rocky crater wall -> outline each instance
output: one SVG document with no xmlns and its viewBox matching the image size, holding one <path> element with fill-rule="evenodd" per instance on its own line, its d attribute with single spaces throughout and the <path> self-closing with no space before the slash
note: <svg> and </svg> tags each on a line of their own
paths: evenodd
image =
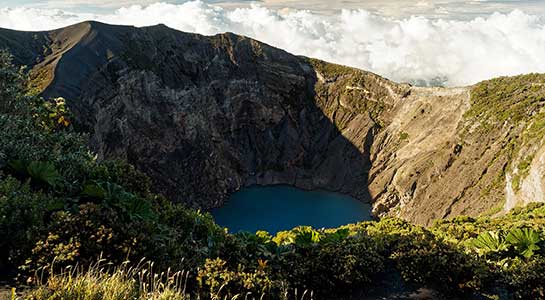
<svg viewBox="0 0 545 300">
<path fill-rule="evenodd" d="M 54 31 L 37 33 L 0 31 L 0 45 L 15 53 L 18 62 L 31 63 L 35 85 L 45 97 L 65 97 L 75 117 L 77 129 L 89 133 L 91 146 L 101 159 L 105 157 L 126 159 L 153 179 L 156 190 L 172 199 L 205 209 L 222 205 L 229 194 L 248 184 L 287 184 L 307 189 L 318 188 L 341 192 L 372 203 L 375 216 L 395 215 L 419 224 L 431 224 L 433 220 L 461 215 L 496 214 L 520 204 L 543 200 L 541 193 L 544 171 L 543 138 L 545 125 L 545 77 L 536 74 L 488 81 L 472 87 L 456 88 L 421 88 L 393 82 L 371 73 L 294 55 L 248 38 L 228 33 L 209 37 L 180 32 L 161 25 L 141 28 L 87 22 Z"/>
</svg>

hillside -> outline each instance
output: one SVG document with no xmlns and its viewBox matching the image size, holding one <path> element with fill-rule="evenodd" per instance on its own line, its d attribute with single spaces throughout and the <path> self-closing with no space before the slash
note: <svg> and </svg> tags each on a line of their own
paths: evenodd
<svg viewBox="0 0 545 300">
<path fill-rule="evenodd" d="M 539 75 L 497 79 L 463 88 L 421 88 L 395 83 L 368 72 L 293 55 L 248 38 L 228 33 L 210 37 L 180 32 L 161 25 L 141 28 L 86 22 L 50 32 L 31 33 L 0 30 L 0 48 L 6 48 L 14 54 L 16 62 L 28 64 L 32 68 L 33 86 L 45 97 L 65 97 L 78 129 L 90 133 L 90 145 L 100 158 L 120 158 L 126 160 L 153 179 L 155 191 L 195 207 L 208 208 L 220 206 L 229 194 L 247 184 L 288 184 L 307 189 L 321 188 L 349 194 L 363 201 L 372 201 L 376 216 L 398 216 L 415 223 L 430 225 L 433 220 L 465 215 L 495 214 L 523 203 L 544 200 L 541 191 L 543 174 L 541 127 L 544 77 Z"/>
<path fill-rule="evenodd" d="M 30 51 L 17 59 L 0 50 L 0 237 L 0 297 L 34 300 L 148 299 L 177 300 L 202 299 L 361 299 L 545 299 L 545 203 L 534 203 L 496 216 L 456 217 L 425 227 L 392 217 L 329 229 L 318 229 L 302 226 L 275 234 L 243 232 L 232 234 L 215 223 L 211 215 L 185 206 L 182 202 L 204 207 L 221 204 L 228 189 L 220 189 L 235 177 L 234 190 L 241 184 L 285 182 L 304 187 L 326 187 L 373 200 L 377 210 L 427 224 L 447 205 L 447 215 L 454 215 L 462 204 L 472 207 L 472 215 L 492 205 L 507 209 L 528 193 L 529 179 L 540 181 L 538 150 L 541 144 L 541 74 L 495 79 L 466 89 L 423 89 L 397 84 L 370 73 L 295 56 L 242 37 L 229 34 L 212 37 L 189 35 L 161 27 L 138 29 L 86 22 L 37 37 L 30 33 L 8 32 L 20 37 L 14 44 L 32 50 L 29 40 L 71 42 L 46 56 Z M 421 195 L 447 195 L 476 176 L 480 179 L 467 190 L 470 197 L 491 178 L 508 178 L 508 201 L 501 203 L 502 194 L 454 201 L 440 198 L 419 201 Z M 166 41 L 192 44 L 183 52 L 140 57 L 145 40 L 147 50 Z M 30 76 L 15 65 L 27 59 L 38 60 Z M 472 171 L 488 159 L 487 172 L 458 174 L 452 170 Z M 57 94 L 71 93 L 73 100 L 49 97 Z M 115 54 L 118 45 L 131 45 L 123 54 Z M 417 167 L 414 176 L 403 175 L 407 167 Z M 446 181 L 441 172 L 466 181 Z M 151 180 L 127 161 L 155 177 Z M 125 39 L 128 33 L 138 37 L 135 43 Z M 501 189 L 500 179 L 487 190 Z M 389 178 L 380 189 L 371 185 Z M 407 187 L 413 193 L 407 196 L 398 194 Z M 43 83 L 42 97 L 34 94 Z M 494 171 L 494 166 L 503 166 L 504 173 Z M 204 69 L 196 68 L 208 60 L 212 60 Z M 171 193 L 170 199 L 153 191 Z M 169 81 L 174 74 L 186 79 Z M 106 61 L 102 68 L 94 69 L 99 61 Z M 164 64 L 158 58 L 175 60 Z M 108 42 L 94 39 L 103 36 Z"/>
</svg>

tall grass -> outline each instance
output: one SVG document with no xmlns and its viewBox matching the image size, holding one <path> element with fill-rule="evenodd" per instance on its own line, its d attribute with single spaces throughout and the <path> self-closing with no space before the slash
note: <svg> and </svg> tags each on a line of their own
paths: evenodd
<svg viewBox="0 0 545 300">
<path fill-rule="evenodd" d="M 153 270 L 153 262 L 142 262 L 132 267 L 128 262 L 116 267 L 107 264 L 102 259 L 98 262 L 86 268 L 76 266 L 64 268 L 61 272 L 54 273 L 51 269 L 51 274 L 44 281 L 38 273 L 38 283 L 37 288 L 30 292 L 26 298 L 36 300 L 109 300 L 133 299 L 160 300 L 185 300 L 191 298 L 186 291 L 186 285 L 189 274 L 185 272 L 173 272 L 169 271 L 157 273 Z"/>
<path fill-rule="evenodd" d="M 208 299 L 215 300 L 261 300 L 268 299 L 267 295 L 253 295 L 249 293 L 236 295 L 230 298 L 226 296 L 222 298 L 216 296 L 211 298 L 198 295 L 192 295 L 188 292 L 189 272 L 181 271 L 172 273 L 169 269 L 165 272 L 154 272 L 154 263 L 142 261 L 134 267 L 128 262 L 115 267 L 100 259 L 97 263 L 85 268 L 76 266 L 64 268 L 62 271 L 54 273 L 52 269 L 49 276 L 45 280 L 41 274 L 37 274 L 37 287 L 29 292 L 24 298 L 30 300 L 192 300 Z M 286 300 L 313 300 L 313 293 L 305 290 L 301 294 L 296 290 L 291 293 L 286 290 L 283 294 L 272 298 Z M 217 294 L 221 295 L 222 286 Z"/>
</svg>

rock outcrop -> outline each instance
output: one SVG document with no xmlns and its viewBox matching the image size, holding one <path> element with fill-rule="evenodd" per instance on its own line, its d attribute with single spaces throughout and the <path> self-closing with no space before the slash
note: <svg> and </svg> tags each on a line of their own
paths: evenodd
<svg viewBox="0 0 545 300">
<path fill-rule="evenodd" d="M 540 191 L 535 182 L 543 180 L 545 149 L 535 136 L 523 147 L 508 153 L 503 150 L 520 138 L 524 126 L 531 126 L 540 112 L 539 100 L 531 115 L 523 120 L 486 119 L 491 130 L 483 131 L 486 111 L 475 97 L 477 87 L 457 88 L 421 88 L 392 82 L 372 73 L 293 55 L 249 38 L 228 33 L 211 36 L 183 33 L 161 25 L 141 28 L 87 22 L 54 31 L 33 33 L 0 30 L 0 46 L 12 51 L 18 63 L 31 65 L 34 86 L 45 97 L 65 97 L 75 117 L 78 129 L 90 133 L 90 144 L 99 156 L 126 159 L 152 178 L 157 191 L 173 199 L 204 208 L 220 206 L 229 194 L 247 184 L 288 184 L 307 189 L 321 188 L 349 194 L 363 201 L 373 201 L 375 215 L 397 215 L 417 223 L 428 224 L 433 220 L 462 214 L 477 215 L 495 208 L 530 201 Z M 524 176 L 511 167 L 517 152 L 536 151 Z M 524 82 L 538 94 L 542 91 L 535 78 Z M 520 178 L 516 191 L 507 189 L 514 173 Z"/>
</svg>

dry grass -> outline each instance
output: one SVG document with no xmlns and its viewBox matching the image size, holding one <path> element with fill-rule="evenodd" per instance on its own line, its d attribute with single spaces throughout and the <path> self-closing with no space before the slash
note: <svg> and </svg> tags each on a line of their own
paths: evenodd
<svg viewBox="0 0 545 300">
<path fill-rule="evenodd" d="M 41 274 L 36 274 L 38 285 L 24 296 L 13 295 L 10 300 L 127 300 L 180 300 L 203 299 L 197 295 L 191 295 L 187 290 L 189 278 L 189 272 L 172 272 L 168 270 L 164 272 L 155 272 L 153 262 L 142 262 L 135 266 L 131 266 L 128 262 L 116 267 L 109 264 L 102 260 L 86 268 L 76 266 L 67 268 L 50 276 L 45 280 Z M 313 293 L 308 291 L 299 292 L 295 290 L 290 293 L 287 291 L 278 297 L 272 297 L 284 300 L 294 299 L 301 300 L 313 300 Z M 270 298 L 265 295 L 255 295 L 248 293 L 236 295 L 230 298 L 222 298 L 214 297 L 210 300 L 261 300 Z"/>
<path fill-rule="evenodd" d="M 124 299 L 169 300 L 185 300 L 191 298 L 186 291 L 188 272 L 172 272 L 168 271 L 157 273 L 153 271 L 153 263 L 143 262 L 133 267 L 126 263 L 116 267 L 106 264 L 103 260 L 87 268 L 73 267 L 66 268 L 61 272 L 48 277 L 45 281 L 38 279 L 38 286 L 24 298 L 36 300 L 120 300 Z"/>
</svg>

